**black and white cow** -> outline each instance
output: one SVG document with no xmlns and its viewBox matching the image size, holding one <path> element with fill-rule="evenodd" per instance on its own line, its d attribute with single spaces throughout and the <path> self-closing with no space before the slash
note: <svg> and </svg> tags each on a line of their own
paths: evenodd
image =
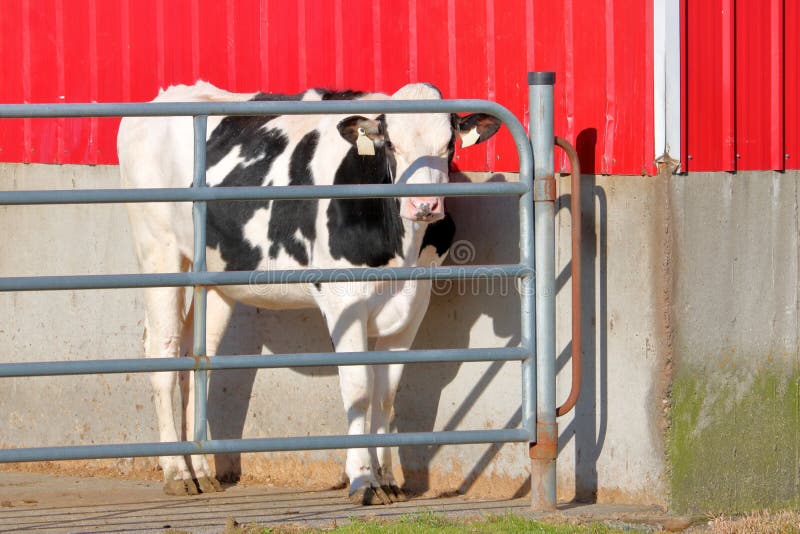
<svg viewBox="0 0 800 534">
<path fill-rule="evenodd" d="M 497 131 L 500 122 L 488 115 L 392 114 L 375 116 L 278 116 L 208 117 L 207 182 L 209 186 L 280 186 L 324 184 L 446 183 L 457 136 L 464 145 L 485 141 Z M 448 249 L 455 229 L 451 219 L 445 216 L 443 198 L 236 201 L 208 203 L 208 270 L 265 270 L 272 269 L 440 265 Z M 207 354 L 215 355 L 236 301 L 263 308 L 276 309 L 317 307 L 323 313 L 336 351 L 367 351 L 368 338 L 376 338 L 375 350 L 405 350 L 410 348 L 430 301 L 431 281 L 409 281 L 260 286 L 220 286 L 208 290 Z M 181 117 L 123 118 L 117 137 L 123 187 L 186 187 L 191 183 L 193 160 L 192 118 Z M 128 204 L 140 269 L 146 273 L 187 271 L 193 255 L 193 231 L 191 203 Z M 339 375 L 349 434 L 367 433 L 366 414 L 371 407 L 370 433 L 389 432 L 393 402 L 403 365 L 340 366 Z M 174 86 L 162 91 L 154 101 L 337 100 L 440 99 L 440 91 L 427 83 L 408 84 L 393 95 L 349 91 L 335 92 L 314 89 L 297 95 L 229 93 L 202 81 L 192 86 Z M 146 354 L 151 357 L 181 356 L 181 340 L 190 339 L 191 316 L 181 288 L 146 289 Z M 376 449 L 377 466 L 366 448 L 347 451 L 346 472 L 350 482 L 350 498 L 354 503 L 384 504 L 405 498 L 393 478 L 389 449 Z M 167 494 L 192 494 L 220 489 L 204 456 L 160 458 Z M 152 376 L 160 439 L 165 442 L 178 441 L 172 399 L 177 373 L 161 372 Z M 184 418 L 184 435 L 193 436 L 193 385 L 190 380 Z"/>
</svg>

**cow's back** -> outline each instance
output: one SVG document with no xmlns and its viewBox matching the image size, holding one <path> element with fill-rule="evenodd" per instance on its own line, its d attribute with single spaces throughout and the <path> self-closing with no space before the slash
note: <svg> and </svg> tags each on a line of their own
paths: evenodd
<svg viewBox="0 0 800 534">
<path fill-rule="evenodd" d="M 185 187 L 191 183 L 192 177 L 193 149 L 193 126 L 191 117 L 124 117 L 121 122 L 118 133 L 117 146 L 122 173 L 123 185 L 127 187 Z M 160 91 L 158 95 L 152 102 L 216 102 L 245 101 L 251 99 L 255 94 L 233 93 L 220 89 L 206 82 L 200 81 L 193 85 L 176 85 Z M 212 131 L 222 119 L 221 117 L 208 117 L 208 130 Z M 154 174 L 151 170 L 161 170 Z"/>
<path fill-rule="evenodd" d="M 344 115 L 343 116 L 208 116 L 207 141 L 207 185 L 212 186 L 270 186 L 332 184 L 337 166 L 351 146 L 341 138 L 336 126 Z M 208 270 L 262 270 L 333 266 L 328 247 L 327 210 L 330 200 L 322 199 L 301 201 L 237 201 L 208 203 Z M 193 172 L 193 129 L 191 117 L 131 117 L 122 119 L 118 136 L 118 149 L 123 188 L 183 188 L 191 185 Z M 128 204 L 140 259 L 148 254 L 161 255 L 159 248 L 176 248 L 185 259 L 192 260 L 193 234 L 191 203 Z M 388 95 L 350 92 L 334 93 L 318 90 L 292 95 L 230 93 L 203 81 L 191 86 L 179 85 L 161 91 L 153 102 L 208 102 L 262 100 L 383 99 Z M 243 288 L 220 288 L 235 298 L 266 307 L 272 307 L 267 288 L 258 296 Z M 283 288 L 282 299 L 290 297 Z M 288 302 L 281 302 L 279 307 L 287 307 Z"/>
</svg>

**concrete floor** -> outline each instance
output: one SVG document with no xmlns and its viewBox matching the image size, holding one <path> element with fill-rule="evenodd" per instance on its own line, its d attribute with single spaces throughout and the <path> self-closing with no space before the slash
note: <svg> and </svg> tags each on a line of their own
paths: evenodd
<svg viewBox="0 0 800 534">
<path fill-rule="evenodd" d="M 194 533 L 221 532 L 231 517 L 241 524 L 258 523 L 265 526 L 293 524 L 317 527 L 328 527 L 358 517 L 369 516 L 390 519 L 421 511 L 432 511 L 452 517 L 511 512 L 528 515 L 529 499 L 503 500 L 471 500 L 460 496 L 443 498 L 417 498 L 390 506 L 362 507 L 347 503 L 345 490 L 302 491 L 240 485 L 228 487 L 225 492 L 188 498 L 168 497 L 161 492 L 161 484 L 157 482 L 57 476 L 23 473 L 0 473 L 0 533 L 24 531 L 47 532 L 162 532 L 171 528 Z M 657 530 L 676 522 L 657 507 L 615 505 L 562 505 L 553 518 L 602 520 L 635 525 L 644 530 Z"/>
</svg>

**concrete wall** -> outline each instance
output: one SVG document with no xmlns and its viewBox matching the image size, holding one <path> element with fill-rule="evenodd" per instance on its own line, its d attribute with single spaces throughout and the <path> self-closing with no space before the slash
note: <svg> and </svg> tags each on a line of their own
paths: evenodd
<svg viewBox="0 0 800 534">
<path fill-rule="evenodd" d="M 680 510 L 745 510 L 763 507 L 797 507 L 800 503 L 800 376 L 798 364 L 798 180 L 800 172 L 697 173 L 670 179 L 670 196 L 675 269 L 673 279 L 673 357 L 675 364 L 670 394 L 671 412 L 668 445 L 671 473 L 672 506 Z"/>
<path fill-rule="evenodd" d="M 585 176 L 583 187 L 584 390 L 575 412 L 560 419 L 559 497 L 569 499 L 668 504 L 683 510 L 700 501 L 703 507 L 740 507 L 750 501 L 731 497 L 746 480 L 758 481 L 759 505 L 797 501 L 797 175 L 733 175 L 721 173 L 663 178 Z M 144 375 L 0 380 L 0 447 L 156 440 L 157 436 L 148 380 Z M 1 294 L 0 361 L 30 361 L 142 356 L 143 308 L 140 290 Z M 136 272 L 124 206 L 0 207 L 0 275 Z M 345 425 L 334 368 L 212 372 L 209 419 L 213 438 L 343 433 Z M 519 424 L 519 363 L 409 365 L 396 404 L 396 427 L 402 431 L 513 427 Z M 403 474 L 411 488 L 434 493 L 452 491 L 501 497 L 529 492 L 527 450 L 518 445 L 400 448 Z M 507 346 L 519 342 L 518 300 L 512 287 L 483 285 L 440 286 L 416 342 L 416 348 Z M 223 353 L 326 351 L 331 346 L 317 311 L 270 313 L 240 306 L 223 343 Z M 514 199 L 449 199 L 464 263 L 515 262 L 518 237 Z M 243 477 L 277 484 L 323 486 L 337 484 L 342 474 L 342 451 L 254 455 L 217 459 L 220 470 L 240 470 Z M 558 399 L 565 399 L 569 385 L 570 317 L 569 178 L 561 179 L 557 231 L 557 296 Z M 116 167 L 0 165 L 0 189 L 117 187 Z M 152 460 L 50 463 L 36 468 L 157 477 Z M 760 441 L 730 438 L 749 426 L 750 421 L 766 420 L 758 429 Z M 472 179 L 514 180 L 514 176 L 494 175 Z M 764 408 L 770 417 L 758 418 L 755 407 Z M 762 455 L 756 443 L 773 447 Z"/>
</svg>

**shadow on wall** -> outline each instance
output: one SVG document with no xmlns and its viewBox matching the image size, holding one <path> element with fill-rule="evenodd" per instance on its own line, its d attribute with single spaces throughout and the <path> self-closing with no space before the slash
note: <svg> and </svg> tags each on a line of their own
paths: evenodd
<svg viewBox="0 0 800 534">
<path fill-rule="evenodd" d="M 579 501 L 594 501 L 598 486 L 596 463 L 604 442 L 606 425 L 606 270 L 606 206 L 604 192 L 596 187 L 593 176 L 586 176 L 582 184 L 584 249 L 582 290 L 584 301 L 582 320 L 584 340 L 582 393 L 574 421 L 562 430 L 559 441 L 560 451 L 574 435 L 576 442 L 576 496 Z M 497 345 L 515 346 L 520 342 L 519 301 L 514 284 L 506 291 L 490 280 L 478 285 L 453 283 L 435 288 L 429 312 L 420 329 L 414 349 L 481 347 Z M 446 410 L 449 414 L 447 421 L 436 425 L 443 389 L 454 380 L 461 367 L 460 363 L 410 364 L 406 366 L 395 403 L 395 426 L 398 432 L 427 432 L 435 429 L 452 430 L 460 428 L 467 415 L 505 365 L 519 366 L 515 363 L 491 362 L 459 404 Z M 220 354 L 259 354 L 265 346 L 273 353 L 322 352 L 332 350 L 322 318 L 293 311 L 258 311 L 238 305 L 220 348 Z M 470 264 L 514 263 L 518 261 L 517 198 L 493 197 L 489 198 L 450 198 L 446 205 L 456 221 L 456 241 L 472 245 Z M 242 437 L 257 370 L 233 370 L 210 373 L 208 416 L 211 434 L 216 439 L 233 439 Z M 415 493 L 430 490 L 432 465 L 441 445 L 400 447 L 399 453 L 408 490 Z M 487 448 L 455 490 L 460 493 L 467 493 L 502 449 L 502 443 Z M 307 330 L 320 333 L 301 340 L 273 334 L 272 322 L 292 324 L 300 320 L 308 321 Z M 237 481 L 241 473 L 241 454 L 215 456 L 218 471 L 229 481 Z M 330 376 L 336 373 L 335 367 L 291 368 L 295 372 L 312 376 Z M 490 318 L 492 332 L 475 337 L 473 327 L 483 317 Z M 581 143 L 595 143 L 595 130 L 585 130 L 578 138 L 579 147 L 590 153 Z M 557 358 L 558 371 L 568 365 L 571 348 L 568 344 Z M 522 420 L 519 406 L 503 427 L 517 428 Z M 570 264 L 557 277 L 557 291 L 569 281 Z M 557 199 L 557 209 L 569 208 L 569 194 Z M 515 492 L 516 497 L 530 491 L 530 477 Z M 463 258 L 449 257 L 447 263 L 464 263 Z M 491 181 L 505 181 L 504 175 L 494 175 Z M 582 162 L 588 170 L 594 168 L 591 162 Z M 455 175 L 452 181 L 464 181 L 463 176 Z M 594 407 L 599 388 L 600 406 Z"/>
<path fill-rule="evenodd" d="M 435 291 L 428 314 L 415 341 L 415 348 L 421 349 L 502 346 L 518 346 L 520 339 L 519 300 L 514 282 L 505 280 L 485 280 L 478 282 L 453 283 L 448 291 Z M 402 378 L 395 405 L 396 415 L 395 425 L 399 432 L 425 432 L 437 429 L 446 431 L 464 429 L 462 423 L 489 385 L 506 365 L 518 367 L 516 362 L 492 362 L 464 395 L 460 405 L 447 408 L 447 421 L 436 423 L 443 389 L 454 380 L 461 367 L 460 363 L 414 364 L 407 366 Z M 515 263 L 519 261 L 518 200 L 512 197 L 486 197 L 482 198 L 448 198 L 446 204 L 456 223 L 455 241 L 447 261 L 451 264 L 484 264 Z M 442 445 L 429 445 L 414 447 L 401 447 L 399 452 L 407 489 L 413 493 L 421 493 L 431 489 L 431 467 Z M 502 447 L 499 443 L 489 447 L 471 468 L 455 490 L 464 494 L 470 489 Z M 491 319 L 491 333 L 473 327 L 484 316 Z M 502 427 L 518 427 L 521 420 L 521 410 L 517 411 Z M 462 175 L 452 175 L 451 182 L 466 181 Z M 489 181 L 505 181 L 504 175 L 494 175 Z"/>
<path fill-rule="evenodd" d="M 328 352 L 333 350 L 325 325 L 320 314 L 311 314 L 302 311 L 290 310 L 276 312 L 252 308 L 238 303 L 219 349 L 220 357 L 230 354 L 260 354 L 265 346 L 273 354 L 288 354 L 302 352 Z M 242 439 L 257 369 L 240 369 L 234 370 L 215 371 L 209 374 L 208 403 L 208 418 L 210 434 L 214 439 Z M 215 463 L 218 475 L 226 482 L 237 482 L 242 474 L 241 453 L 215 454 Z M 292 371 L 308 376 L 331 376 L 336 374 L 336 368 L 332 366 L 294 367 Z M 304 324 L 303 328 L 311 332 L 319 332 L 318 336 L 311 334 L 299 339 L 295 336 L 286 335 L 290 325 Z M 281 324 L 286 325 L 281 331 Z"/>
<path fill-rule="evenodd" d="M 581 315 L 582 339 L 582 373 L 581 394 L 575 409 L 574 419 L 568 425 L 560 429 L 558 449 L 560 453 L 571 439 L 575 438 L 575 500 L 579 502 L 596 502 L 599 485 L 597 463 L 604 444 L 607 428 L 608 385 L 607 366 L 607 202 L 605 192 L 596 182 L 594 157 L 597 133 L 594 128 L 582 130 L 576 140 L 578 154 L 587 155 L 581 161 L 583 175 L 581 184 L 582 216 L 582 310 Z M 570 365 L 571 344 L 568 344 L 557 357 L 557 373 Z M 559 274 L 556 281 L 556 290 L 560 291 L 569 281 L 572 263 L 568 263 Z M 562 195 L 557 200 L 556 209 L 569 209 L 571 200 L 570 195 Z"/>
</svg>

